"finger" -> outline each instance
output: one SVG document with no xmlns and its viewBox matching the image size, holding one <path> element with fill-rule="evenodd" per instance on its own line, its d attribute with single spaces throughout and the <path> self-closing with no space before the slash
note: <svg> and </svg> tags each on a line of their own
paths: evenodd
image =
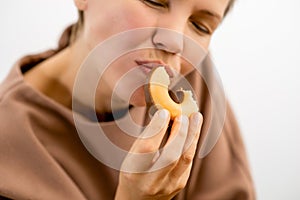
<svg viewBox="0 0 300 200">
<path fill-rule="evenodd" d="M 154 159 L 157 154 L 160 144 L 166 132 L 170 118 L 168 111 L 163 109 L 156 112 L 149 124 L 140 136 L 141 137 L 137 138 L 122 164 L 121 170 L 124 172 L 137 173 L 141 173 L 148 172 L 152 165 Z"/>
<path fill-rule="evenodd" d="M 157 111 L 153 117 L 149 124 L 138 138 L 137 138 L 132 147 L 131 152 L 139 153 L 143 153 L 154 152 L 158 150 L 161 143 L 167 130 L 170 118 L 170 115 L 168 111 L 164 109 L 160 109 L 162 110 Z"/>
<path fill-rule="evenodd" d="M 201 129 L 203 121 L 203 116 L 199 113 L 194 113 L 190 118 L 189 129 L 188 133 L 187 138 L 184 145 L 183 152 L 179 160 L 176 165 L 173 169 L 171 173 L 172 173 L 172 177 L 179 177 L 183 175 L 184 173 L 185 175 L 188 169 L 190 171 L 193 160 L 194 159 L 197 147 L 200 136 Z"/>
<path fill-rule="evenodd" d="M 186 139 L 184 147 L 183 152 L 190 151 L 188 150 L 192 151 L 192 149 L 196 150 L 198 141 L 200 136 L 201 129 L 203 121 L 203 119 L 202 115 L 198 112 L 194 113 L 190 116 L 189 132 L 188 130 L 188 132 L 187 139 Z"/>
<path fill-rule="evenodd" d="M 155 170 L 160 169 L 169 165 L 176 162 L 181 156 L 182 152 L 184 146 L 188 131 L 189 123 L 188 117 L 186 116 L 180 116 L 174 120 L 170 136 L 166 144 L 163 148 L 160 155 L 159 156 L 152 168 Z"/>
<path fill-rule="evenodd" d="M 187 133 L 188 127 L 188 122 L 189 124 L 187 116 L 179 116 L 177 117 L 176 117 L 172 125 L 171 131 L 167 141 L 166 142 L 165 146 L 170 145 L 170 143 L 174 141 L 174 140 L 178 134 L 179 133 L 183 133 L 181 132 L 186 131 Z"/>
</svg>

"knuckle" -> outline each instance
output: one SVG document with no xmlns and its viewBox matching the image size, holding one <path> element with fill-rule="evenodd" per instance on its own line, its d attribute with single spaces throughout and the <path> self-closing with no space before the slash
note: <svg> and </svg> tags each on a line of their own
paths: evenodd
<svg viewBox="0 0 300 200">
<path fill-rule="evenodd" d="M 185 186 L 185 185 L 183 182 L 182 184 L 174 186 L 171 186 L 171 183 L 167 188 L 166 186 L 163 192 L 165 194 L 163 195 L 172 196 L 175 194 L 176 194 L 182 190 Z"/>
<path fill-rule="evenodd" d="M 163 192 L 164 194 L 168 196 L 174 193 L 175 192 L 174 189 L 175 188 L 173 188 L 169 186 L 170 187 L 165 187 L 164 191 Z"/>
<path fill-rule="evenodd" d="M 191 162 L 192 164 L 193 158 L 193 156 L 189 154 L 186 154 L 182 155 L 181 159 L 184 164 L 189 165 Z"/>
<path fill-rule="evenodd" d="M 151 197 L 155 198 L 160 197 L 164 197 L 169 196 L 175 193 L 176 193 L 181 190 L 177 187 L 173 187 L 175 186 L 171 184 L 169 184 L 164 187 L 157 187 L 157 184 L 146 188 L 144 187 L 142 190 L 143 196 Z"/>
<path fill-rule="evenodd" d="M 163 191 L 159 190 L 158 190 L 157 186 L 149 186 L 151 187 L 143 188 L 142 194 L 143 192 L 143 196 L 153 197 L 156 196 L 163 194 Z"/>
<path fill-rule="evenodd" d="M 139 153 L 149 153 L 155 151 L 155 148 L 153 144 L 148 143 L 144 143 L 139 149 Z"/>
<path fill-rule="evenodd" d="M 181 181 L 178 185 L 177 189 L 177 193 L 178 192 L 185 188 L 186 185 L 187 184 Z"/>
</svg>

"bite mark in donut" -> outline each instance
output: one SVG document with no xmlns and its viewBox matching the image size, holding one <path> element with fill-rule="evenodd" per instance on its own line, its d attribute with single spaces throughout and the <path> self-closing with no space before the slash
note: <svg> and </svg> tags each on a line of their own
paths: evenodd
<svg viewBox="0 0 300 200">
<path fill-rule="evenodd" d="M 175 102 L 169 94 L 169 89 L 170 81 L 169 76 L 164 67 L 157 67 L 152 70 L 149 74 L 147 85 L 145 87 L 145 93 L 147 105 L 150 106 L 154 105 L 158 109 L 164 108 L 168 110 L 172 119 L 180 115 L 184 115 L 189 116 L 193 113 L 199 110 L 196 102 L 193 98 L 193 93 L 189 90 L 185 90 L 181 89 L 179 93 L 182 93 L 182 98 L 181 102 Z"/>
</svg>

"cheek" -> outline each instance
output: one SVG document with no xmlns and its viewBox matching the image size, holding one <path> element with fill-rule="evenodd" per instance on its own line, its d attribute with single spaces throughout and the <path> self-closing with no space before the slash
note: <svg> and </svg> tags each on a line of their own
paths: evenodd
<svg viewBox="0 0 300 200">
<path fill-rule="evenodd" d="M 102 9 L 98 9 L 92 8 L 87 11 L 86 16 L 84 36 L 88 43 L 89 49 L 91 49 L 101 42 L 110 37 L 116 34 L 133 29 L 144 27 L 149 27 L 154 26 L 155 21 L 153 17 L 148 15 L 144 12 L 140 2 L 136 1 L 127 2 L 123 0 L 117 3 L 107 3 L 111 5 L 103 7 L 102 5 Z"/>
<path fill-rule="evenodd" d="M 183 58 L 182 60 L 181 58 L 181 72 L 180 70 L 181 75 L 185 75 L 184 76 L 186 75 L 195 69 L 195 66 L 193 65 L 189 62 Z"/>
<path fill-rule="evenodd" d="M 131 1 L 131 3 L 123 0 L 122 3 L 118 4 L 117 8 L 115 9 L 119 10 L 119 12 L 114 14 L 111 16 L 113 25 L 117 25 L 118 23 L 118 29 L 120 29 L 116 31 L 124 31 L 137 28 L 152 26 L 154 21 L 154 17 L 149 15 L 145 13 L 145 11 L 144 7 L 140 5 L 142 3 L 138 2 L 138 3 L 135 1 Z"/>
</svg>

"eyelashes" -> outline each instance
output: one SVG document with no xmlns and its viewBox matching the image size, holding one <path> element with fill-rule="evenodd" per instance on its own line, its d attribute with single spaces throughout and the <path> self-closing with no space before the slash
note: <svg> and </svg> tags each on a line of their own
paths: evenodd
<svg viewBox="0 0 300 200">
<path fill-rule="evenodd" d="M 144 3 L 150 6 L 156 7 L 167 8 L 168 8 L 169 5 L 167 1 L 152 0 L 142 0 Z"/>
<path fill-rule="evenodd" d="M 144 4 L 152 8 L 157 9 L 169 9 L 169 1 L 165 0 L 141 0 Z M 199 34 L 206 35 L 210 35 L 211 33 L 210 29 L 206 26 L 201 23 L 197 22 L 193 20 L 190 20 L 190 23 L 193 27 L 195 31 Z"/>
<path fill-rule="evenodd" d="M 191 22 L 191 24 L 196 28 L 194 29 L 198 29 L 196 30 L 202 32 L 200 33 L 209 34 L 207 35 L 211 34 L 211 31 L 205 26 L 196 22 Z"/>
</svg>

